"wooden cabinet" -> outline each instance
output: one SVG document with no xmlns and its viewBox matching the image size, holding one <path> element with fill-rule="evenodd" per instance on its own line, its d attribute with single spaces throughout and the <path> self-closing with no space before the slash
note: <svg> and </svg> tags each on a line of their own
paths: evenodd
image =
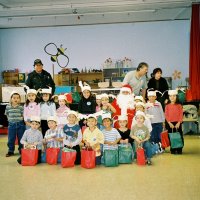
<svg viewBox="0 0 200 200">
<path fill-rule="evenodd" d="M 4 84 L 17 85 L 18 83 L 18 72 L 3 72 L 2 74 L 4 82 Z"/>
</svg>

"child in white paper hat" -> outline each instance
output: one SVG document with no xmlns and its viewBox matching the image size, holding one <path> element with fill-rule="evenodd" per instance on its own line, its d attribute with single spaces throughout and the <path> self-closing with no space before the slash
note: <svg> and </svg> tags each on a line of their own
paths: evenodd
<svg viewBox="0 0 200 200">
<path fill-rule="evenodd" d="M 40 117 L 40 106 L 39 101 L 37 97 L 37 93 L 39 93 L 34 89 L 29 89 L 27 86 L 26 89 L 27 87 L 26 94 L 26 103 L 24 105 L 24 111 L 23 116 L 24 114 L 24 120 L 26 125 L 26 129 L 30 128 L 30 120 L 31 116 L 36 116 Z"/>
<path fill-rule="evenodd" d="M 76 165 L 80 164 L 81 160 L 80 144 L 82 140 L 82 134 L 81 129 L 78 123 L 78 114 L 76 111 L 70 110 L 67 114 L 67 124 L 64 125 L 63 130 L 64 134 L 64 138 L 63 143 L 64 147 L 71 148 L 77 151 L 76 157 L 75 163 Z"/>
<path fill-rule="evenodd" d="M 144 112 L 140 111 L 137 111 L 135 115 L 137 123 L 137 124 L 133 126 L 131 130 L 130 137 L 132 137 L 134 139 L 135 145 L 136 148 L 141 147 L 145 149 L 145 153 L 147 160 L 147 164 L 150 165 L 151 165 L 151 161 L 152 153 L 151 145 L 149 141 L 150 137 L 150 134 L 148 129 L 144 124 L 145 116 Z"/>
<path fill-rule="evenodd" d="M 181 125 L 183 121 L 183 109 L 181 104 L 179 103 L 177 95 L 178 94 L 177 90 L 169 90 L 168 93 L 169 97 L 169 101 L 165 108 L 166 125 L 166 129 L 167 129 L 169 133 L 175 132 L 179 132 L 180 133 L 183 144 L 184 144 L 184 140 L 183 136 L 182 127 Z M 182 149 L 183 147 L 179 148 L 170 148 L 171 154 L 182 154 Z"/>
<path fill-rule="evenodd" d="M 118 129 L 113 128 L 112 123 L 112 118 L 110 113 L 106 113 L 102 115 L 102 119 L 104 128 L 102 131 L 102 132 L 104 135 L 104 141 L 103 150 L 105 150 L 109 149 L 114 150 L 118 149 L 118 145 L 117 145 L 119 142 L 121 138 L 121 137 L 118 131 L 116 130 Z"/>
<path fill-rule="evenodd" d="M 59 106 L 56 111 L 56 112 L 58 119 L 58 127 L 63 128 L 63 127 L 67 122 L 67 114 L 69 110 L 70 112 L 70 108 L 67 105 L 68 101 L 67 96 L 67 94 L 63 94 L 65 95 L 59 95 L 58 98 L 58 102 Z"/>
<path fill-rule="evenodd" d="M 42 95 L 42 99 L 40 103 L 40 111 L 41 123 L 41 127 L 43 136 L 44 136 L 46 132 L 49 128 L 48 127 L 47 118 L 50 116 L 55 116 L 56 114 L 56 106 L 54 102 L 52 101 L 51 96 L 51 88 L 45 88 L 40 91 Z"/>
<path fill-rule="evenodd" d="M 117 129 L 119 133 L 121 136 L 120 142 L 118 143 L 122 144 L 126 144 L 130 143 L 132 146 L 133 141 L 134 141 L 130 136 L 130 129 L 127 128 L 128 118 L 126 115 L 120 115 L 122 116 L 118 116 L 118 120 L 119 128 Z"/>
<path fill-rule="evenodd" d="M 22 138 L 21 138 L 20 142 L 23 146 L 24 144 L 24 148 L 32 148 L 36 147 L 38 150 L 38 159 L 37 163 L 40 163 L 41 161 L 41 153 L 42 149 L 43 137 L 41 131 L 39 130 L 40 124 L 40 117 L 36 116 L 31 116 L 30 121 L 30 128 L 26 130 L 25 131 Z M 20 165 L 21 163 L 21 157 L 19 157 L 17 161 Z"/>
</svg>

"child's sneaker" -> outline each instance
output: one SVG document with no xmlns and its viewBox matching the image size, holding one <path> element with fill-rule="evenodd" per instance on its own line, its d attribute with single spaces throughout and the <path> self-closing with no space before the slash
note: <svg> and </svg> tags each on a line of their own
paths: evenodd
<svg viewBox="0 0 200 200">
<path fill-rule="evenodd" d="M 6 157 L 9 157 L 14 155 L 14 153 L 12 152 L 8 152 L 6 155 Z"/>
<path fill-rule="evenodd" d="M 158 145 L 159 147 L 158 153 L 163 153 L 164 151 L 162 147 L 162 145 L 159 141 Z"/>
<path fill-rule="evenodd" d="M 152 163 L 150 159 L 147 160 L 147 165 L 152 165 Z"/>
</svg>

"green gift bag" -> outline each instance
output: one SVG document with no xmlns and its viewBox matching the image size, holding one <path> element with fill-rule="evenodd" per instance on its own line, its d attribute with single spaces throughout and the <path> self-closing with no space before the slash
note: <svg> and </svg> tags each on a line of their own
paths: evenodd
<svg viewBox="0 0 200 200">
<path fill-rule="evenodd" d="M 118 166 L 119 163 L 118 158 L 118 149 L 116 150 L 104 150 L 104 156 L 103 154 L 104 160 L 104 165 L 107 167 L 113 167 Z"/>
<path fill-rule="evenodd" d="M 79 103 L 80 99 L 81 101 L 81 97 L 79 93 L 79 92 L 73 92 L 72 95 L 73 103 Z"/>
<path fill-rule="evenodd" d="M 183 146 L 183 142 L 181 136 L 179 132 L 171 132 L 173 133 L 169 133 L 170 142 L 171 146 L 171 148 L 182 148 Z"/>
<path fill-rule="evenodd" d="M 133 157 L 133 150 L 130 144 L 122 144 L 120 145 L 119 146 L 119 163 L 125 164 L 125 163 L 129 164 L 127 163 L 132 163 Z"/>
</svg>

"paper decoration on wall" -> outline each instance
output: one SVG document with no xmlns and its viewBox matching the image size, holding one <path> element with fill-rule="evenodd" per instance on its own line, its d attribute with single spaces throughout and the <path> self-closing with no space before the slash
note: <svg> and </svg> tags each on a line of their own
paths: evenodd
<svg viewBox="0 0 200 200">
<path fill-rule="evenodd" d="M 172 75 L 172 76 L 174 80 L 182 78 L 181 77 L 181 72 L 176 70 L 175 70 L 173 74 Z"/>
<path fill-rule="evenodd" d="M 47 54 L 51 56 L 51 61 L 53 62 L 57 62 L 58 65 L 62 68 L 66 68 L 68 66 L 69 62 L 69 58 L 65 53 L 65 52 L 67 48 L 63 48 L 63 44 L 62 46 L 61 44 L 59 49 L 55 43 L 48 43 L 44 48 L 44 50 Z"/>
</svg>

